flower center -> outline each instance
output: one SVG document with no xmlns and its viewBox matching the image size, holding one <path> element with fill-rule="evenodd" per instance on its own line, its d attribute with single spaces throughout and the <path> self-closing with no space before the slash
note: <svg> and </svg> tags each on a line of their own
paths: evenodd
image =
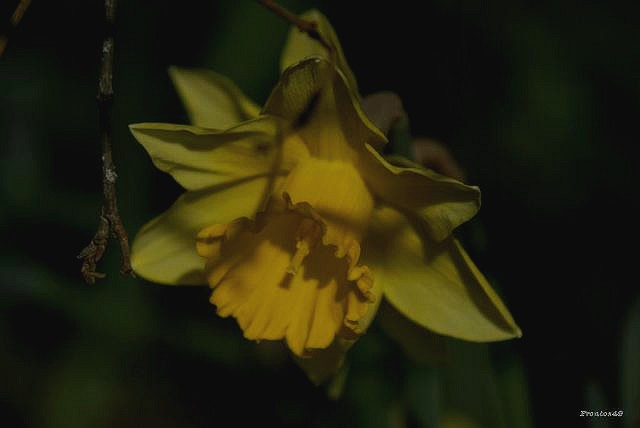
<svg viewBox="0 0 640 428">
<path fill-rule="evenodd" d="M 215 225 L 203 230 L 198 237 L 198 252 L 207 259 L 205 273 L 212 289 L 211 302 L 217 306 L 218 314 L 224 317 L 235 316 L 246 338 L 254 340 L 276 340 L 284 338 L 292 351 L 299 356 L 306 356 L 315 350 L 329 347 L 337 335 L 352 340 L 365 330 L 360 324 L 375 299 L 372 291 L 373 277 L 366 266 L 355 266 L 358 254 L 336 259 L 334 248 L 317 244 L 322 226 L 298 211 L 298 206 L 281 213 L 270 207 L 253 222 L 246 219 L 240 219 L 225 226 Z"/>
<path fill-rule="evenodd" d="M 310 157 L 302 161 L 290 172 L 279 190 L 275 192 L 276 196 L 282 193 L 284 201 L 294 205 L 303 203 L 310 205 L 326 226 L 322 242 L 326 245 L 333 245 L 337 247 L 337 256 L 342 257 L 348 252 L 353 242 L 360 242 L 367 229 L 373 211 L 374 203 L 372 195 L 357 170 L 351 163 L 340 161 L 332 161 Z"/>
<path fill-rule="evenodd" d="M 294 168 L 272 198 L 265 211 L 258 214 L 255 221 L 239 219 L 227 225 L 212 225 L 198 235 L 197 250 L 207 260 L 206 275 L 213 292 L 211 298 L 221 316 L 235 316 L 248 339 L 285 339 L 295 355 L 304 356 L 316 349 L 328 348 L 336 336 L 353 339 L 363 332 L 366 327 L 360 323 L 376 298 L 373 291 L 373 277 L 367 266 L 358 265 L 360 250 L 359 242 L 366 229 L 373 206 L 373 198 L 352 165 L 308 158 Z"/>
</svg>

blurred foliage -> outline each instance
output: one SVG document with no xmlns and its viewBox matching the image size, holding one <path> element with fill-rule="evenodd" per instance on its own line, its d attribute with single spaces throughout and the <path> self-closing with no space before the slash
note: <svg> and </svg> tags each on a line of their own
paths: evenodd
<svg viewBox="0 0 640 428">
<path fill-rule="evenodd" d="M 638 364 L 638 355 L 640 355 L 640 293 L 635 299 L 633 304 L 623 331 L 623 337 L 621 343 L 621 355 L 620 376 L 621 398 L 622 407 L 626 410 L 624 417 L 625 427 L 632 427 L 640 425 L 640 364 Z"/>
<path fill-rule="evenodd" d="M 572 426 L 618 426 L 621 421 L 579 418 L 579 410 L 625 410 L 624 426 L 637 426 L 640 406 L 638 288 L 634 277 L 636 229 L 635 191 L 640 93 L 639 2 L 429 1 L 418 7 L 412 2 L 362 3 L 298 1 L 281 2 L 297 12 L 318 6 L 336 27 L 363 94 L 385 89 L 397 92 L 403 99 L 414 133 L 444 141 L 483 192 L 483 208 L 478 220 L 461 231 L 480 267 L 494 278 L 525 335 L 517 342 L 483 345 L 447 341 L 451 358 L 440 364 L 417 363 L 403 356 L 402 350 L 375 325 L 352 351 L 342 399 L 330 401 L 322 389 L 312 386 L 279 345 L 247 343 L 233 321 L 217 318 L 206 289 L 164 287 L 118 276 L 118 253 L 112 246 L 102 267 L 110 276 L 92 288 L 82 284 L 75 256 L 93 235 L 100 203 L 100 182 L 96 94 L 102 19 L 101 2 L 33 2 L 0 61 L 0 356 L 0 407 L 4 427 L 210 426 L 228 419 L 237 425 L 402 427 L 491 427 Z M 187 122 L 165 70 L 171 65 L 210 67 L 228 76 L 257 101 L 263 102 L 278 74 L 278 57 L 288 26 L 250 1 L 161 1 L 153 2 L 119 1 L 116 42 L 114 134 L 121 212 L 131 234 L 169 205 L 181 191 L 171 179 L 155 169 L 127 131 L 127 124 L 145 121 Z M 7 0 L 0 8 L 0 19 L 5 23 L 14 6 Z"/>
</svg>

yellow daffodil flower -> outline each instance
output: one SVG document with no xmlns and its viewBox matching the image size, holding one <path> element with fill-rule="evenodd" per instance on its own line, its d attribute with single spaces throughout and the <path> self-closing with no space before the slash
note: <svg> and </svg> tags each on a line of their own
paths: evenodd
<svg viewBox="0 0 640 428">
<path fill-rule="evenodd" d="M 480 205 L 480 190 L 414 165 L 399 168 L 386 161 L 379 152 L 387 140 L 362 112 L 355 81 L 331 26 L 321 14 L 312 11 L 303 17 L 315 20 L 321 33 L 333 48 L 332 53 L 296 29 L 291 32 L 282 58 L 283 74 L 262 110 L 245 96 L 230 81 L 210 71 L 173 69 L 169 71 L 194 125 L 141 123 L 130 127 L 135 138 L 145 147 L 157 168 L 169 173 L 187 190 L 169 210 L 143 227 L 133 242 L 132 264 L 138 275 L 163 284 L 208 284 L 212 289 L 211 300 L 221 317 L 234 316 L 249 340 L 284 340 L 314 381 L 323 381 L 340 366 L 344 352 L 369 326 L 383 297 L 412 322 L 437 333 L 472 341 L 495 341 L 520 336 L 520 331 L 503 303 L 450 232 L 475 215 Z"/>
</svg>

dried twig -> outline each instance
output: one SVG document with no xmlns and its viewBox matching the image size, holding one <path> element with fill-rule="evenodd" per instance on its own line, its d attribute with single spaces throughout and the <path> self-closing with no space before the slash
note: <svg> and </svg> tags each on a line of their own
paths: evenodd
<svg viewBox="0 0 640 428">
<path fill-rule="evenodd" d="M 86 282 L 91 284 L 95 283 L 96 278 L 102 278 L 106 275 L 95 271 L 97 263 L 102 257 L 106 249 L 110 237 L 117 239 L 120 245 L 121 255 L 121 274 L 133 274 L 130 262 L 130 252 L 127 233 L 120 216 L 118 209 L 115 184 L 117 179 L 112 154 L 112 142 L 110 122 L 113 97 L 113 72 L 114 40 L 113 33 L 116 4 L 116 0 L 105 0 L 106 23 L 102 49 L 102 55 L 97 97 L 99 108 L 99 125 L 102 150 L 102 163 L 103 203 L 97 231 L 88 246 L 83 249 L 77 258 L 83 260 L 81 272 Z"/>
<path fill-rule="evenodd" d="M 2 56 L 7 45 L 10 33 L 18 26 L 30 4 L 31 0 L 19 0 L 17 5 L 10 19 L 9 23 L 9 27 L 7 30 L 7 34 L 0 35 L 0 57 Z"/>
<path fill-rule="evenodd" d="M 327 50 L 331 51 L 333 50 L 331 46 L 322 36 L 317 29 L 317 25 L 315 22 L 302 19 L 295 14 L 271 0 L 258 0 L 256 1 L 283 19 L 296 26 L 300 31 L 305 33 L 323 45 Z"/>
</svg>

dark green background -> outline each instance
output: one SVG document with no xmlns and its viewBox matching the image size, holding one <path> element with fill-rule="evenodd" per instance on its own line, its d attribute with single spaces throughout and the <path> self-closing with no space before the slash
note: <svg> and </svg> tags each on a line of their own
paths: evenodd
<svg viewBox="0 0 640 428">
<path fill-rule="evenodd" d="M 205 288 L 170 288 L 118 276 L 118 252 L 113 245 L 101 267 L 110 276 L 93 287 L 82 283 L 76 255 L 94 233 L 101 200 L 96 91 L 103 18 L 101 1 L 34 1 L 0 61 L 0 424 L 12 427 L 190 427 L 251 424 L 262 426 L 432 426 L 443 415 L 460 414 L 484 427 L 579 426 L 640 426 L 640 306 L 637 275 L 637 211 L 638 117 L 640 110 L 640 2 L 570 1 L 450 1 L 408 2 L 287 2 L 294 12 L 319 7 L 335 26 L 363 94 L 390 89 L 402 96 L 415 134 L 444 141 L 483 193 L 482 213 L 460 232 L 475 259 L 500 290 L 525 335 L 520 340 L 487 346 L 451 342 L 451 360 L 438 368 L 412 362 L 375 326 L 355 347 L 343 398 L 335 403 L 310 384 L 281 348 L 244 341 L 234 321 L 217 318 Z M 114 117 L 113 124 L 121 213 L 132 236 L 150 218 L 166 209 L 181 191 L 170 178 L 157 171 L 127 130 L 127 124 L 144 121 L 186 122 L 186 117 L 165 71 L 169 65 L 210 67 L 230 77 L 253 98 L 262 103 L 278 76 L 278 57 L 289 27 L 251 1 L 120 1 L 117 18 Z M 580 410 L 625 410 L 627 418 L 580 418 Z M 2 1 L 0 20 L 6 23 L 16 1 Z"/>
</svg>

